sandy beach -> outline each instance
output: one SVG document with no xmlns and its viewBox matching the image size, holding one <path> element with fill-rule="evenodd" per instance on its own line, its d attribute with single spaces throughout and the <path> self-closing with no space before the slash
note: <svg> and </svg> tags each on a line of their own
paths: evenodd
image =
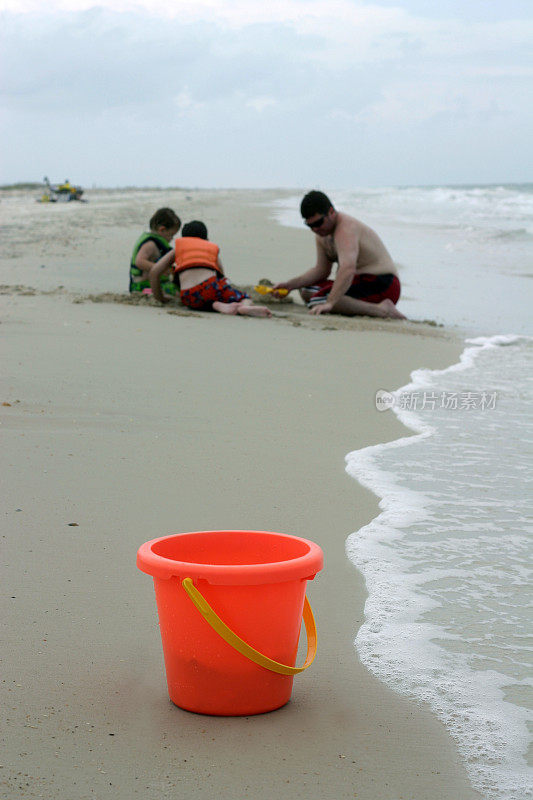
<svg viewBox="0 0 533 800">
<path fill-rule="evenodd" d="M 95 194 L 86 206 L 71 203 L 61 208 L 2 204 L 8 224 L 0 261 L 2 387 L 0 396 L 5 510 L 2 563 L 7 626 L 2 667 L 3 750 L 0 786 L 4 798 L 105 798 L 159 800 L 166 798 L 295 798 L 379 800 L 468 800 L 477 798 L 447 730 L 428 709 L 387 689 L 360 664 L 353 641 L 364 616 L 365 585 L 345 554 L 345 538 L 377 515 L 378 500 L 345 473 L 345 455 L 350 451 L 407 434 L 392 412 L 376 412 L 375 391 L 402 386 L 416 367 L 442 368 L 458 360 L 463 341 L 452 331 L 426 323 L 310 317 L 299 304 L 275 303 L 271 320 L 226 317 L 131 299 L 125 294 L 130 247 L 156 207 L 170 205 L 183 219 L 204 218 L 231 280 L 241 286 L 289 277 L 310 265 L 314 247 L 309 233 L 279 226 L 272 220 L 267 203 L 283 192 L 168 191 L 130 196 Z M 152 582 L 135 568 L 136 549 L 146 540 L 169 533 L 209 529 L 258 529 L 293 533 L 316 541 L 325 551 L 325 567 L 307 589 L 319 629 L 319 656 L 310 670 L 295 679 L 292 702 L 272 714 L 242 718 L 205 717 L 181 711 L 168 700 Z"/>
</svg>

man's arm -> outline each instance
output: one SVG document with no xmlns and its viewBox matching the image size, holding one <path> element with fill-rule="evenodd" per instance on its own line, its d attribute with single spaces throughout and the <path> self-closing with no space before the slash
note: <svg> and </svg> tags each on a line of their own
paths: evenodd
<svg viewBox="0 0 533 800">
<path fill-rule="evenodd" d="M 170 268 L 174 261 L 175 254 L 173 250 L 160 258 L 155 264 L 152 264 L 149 273 L 150 284 L 154 298 L 159 302 L 164 303 L 165 299 L 161 290 L 160 281 L 161 276 Z"/>
</svg>

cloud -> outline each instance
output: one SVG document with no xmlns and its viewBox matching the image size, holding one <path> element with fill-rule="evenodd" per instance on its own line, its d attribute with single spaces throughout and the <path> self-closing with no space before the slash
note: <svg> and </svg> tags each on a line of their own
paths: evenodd
<svg viewBox="0 0 533 800">
<path fill-rule="evenodd" d="M 273 97 L 263 96 L 260 96 L 249 99 L 247 102 L 247 106 L 253 109 L 259 113 L 263 112 L 266 108 L 271 107 L 276 105 L 276 101 Z"/>
<path fill-rule="evenodd" d="M 512 118 L 520 93 L 523 104 L 527 104 L 528 91 L 525 85 L 510 92 L 502 91 L 501 86 L 485 80 L 486 76 L 484 71 L 473 76 L 474 80 L 464 80 L 460 82 L 452 82 L 442 79 L 434 80 L 427 84 L 402 81 L 396 81 L 383 88 L 378 99 L 361 110 L 350 115 L 352 120 L 357 123 L 392 127 L 413 128 L 430 120 L 452 122 L 458 125 L 476 121 L 487 126 L 495 119 L 503 120 Z M 493 72 L 492 77 L 507 80 L 510 76 L 505 70 L 498 73 Z M 343 118 L 342 111 L 335 114 L 339 118 Z"/>
<path fill-rule="evenodd" d="M 115 152 L 115 139 L 123 143 L 114 156 L 113 168 L 126 174 L 132 163 L 141 165 L 150 151 L 150 166 L 156 182 L 163 182 L 169 144 L 187 150 L 191 177 L 204 168 L 206 184 L 243 166 L 241 180 L 283 184 L 282 175 L 301 176 L 298 182 L 307 183 L 316 169 L 350 179 L 343 152 L 368 153 L 368 174 L 382 174 L 384 182 L 394 182 L 400 149 L 424 150 L 443 149 L 447 137 L 456 147 L 461 128 L 479 144 L 479 157 L 492 152 L 496 138 L 508 165 L 519 157 L 512 143 L 512 130 L 528 131 L 531 119 L 526 96 L 532 73 L 526 50 L 533 33 L 531 19 L 466 20 L 458 18 L 431 19 L 409 11 L 407 1 L 394 6 L 344 0 L 289 0 L 260 3 L 253 0 L 202 0 L 164 5 L 146 0 L 106 0 L 105 6 L 94 7 L 90 0 L 51 0 L 45 14 L 40 0 L 0 0 L 3 9 L 3 87 L 0 101 L 11 132 L 10 146 L 21 164 L 27 163 L 27 151 L 38 149 L 44 159 L 60 158 L 69 148 L 76 159 L 69 122 L 75 120 L 79 159 L 93 171 L 102 151 Z M 361 183 L 361 158 L 352 172 Z"/>
<path fill-rule="evenodd" d="M 204 24 L 174 20 L 162 27 L 160 20 L 93 9 L 77 14 L 63 14 L 42 19 L 32 19 L 16 16 L 6 19 L 4 42 L 4 101 L 19 107 L 31 104 L 33 108 L 49 109 L 59 113 L 63 109 L 84 109 L 162 104 L 168 99 L 183 103 L 185 91 L 191 105 L 244 95 L 245 102 L 291 92 L 303 86 L 305 79 L 294 67 L 294 53 L 307 44 L 290 28 L 269 25 L 251 29 L 248 38 L 233 30 L 220 30 L 214 23 Z"/>
</svg>

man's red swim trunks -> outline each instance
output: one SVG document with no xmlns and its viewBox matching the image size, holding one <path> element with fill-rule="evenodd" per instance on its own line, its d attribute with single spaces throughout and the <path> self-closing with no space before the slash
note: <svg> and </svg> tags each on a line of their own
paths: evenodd
<svg viewBox="0 0 533 800">
<path fill-rule="evenodd" d="M 393 274 L 374 275 L 367 273 L 362 273 L 354 276 L 353 282 L 346 293 L 347 296 L 373 303 L 379 303 L 385 299 L 390 299 L 396 305 L 400 296 L 401 287 L 398 277 Z M 317 304 L 325 302 L 333 284 L 333 280 L 326 280 L 305 288 L 313 292 L 308 302 L 310 308 Z"/>
<path fill-rule="evenodd" d="M 197 310 L 206 310 L 211 309 L 214 302 L 217 301 L 225 303 L 238 302 L 249 297 L 248 295 L 240 291 L 231 285 L 225 277 L 214 276 L 180 293 L 181 302 L 189 308 Z"/>
</svg>

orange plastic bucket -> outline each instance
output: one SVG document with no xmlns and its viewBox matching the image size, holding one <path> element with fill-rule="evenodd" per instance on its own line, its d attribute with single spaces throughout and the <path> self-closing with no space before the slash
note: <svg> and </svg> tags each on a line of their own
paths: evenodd
<svg viewBox="0 0 533 800">
<path fill-rule="evenodd" d="M 164 655 L 169 697 L 176 705 L 187 710 L 210 715 L 249 715 L 271 711 L 286 704 L 291 697 L 293 676 L 310 666 L 316 651 L 316 631 L 312 614 L 305 595 L 307 581 L 313 579 L 323 564 L 323 552 L 317 544 L 299 537 L 265 531 L 202 531 L 161 537 L 143 544 L 138 550 L 137 567 L 153 576 Z M 308 655 L 303 667 L 295 667 L 302 616 L 307 627 Z"/>
</svg>

